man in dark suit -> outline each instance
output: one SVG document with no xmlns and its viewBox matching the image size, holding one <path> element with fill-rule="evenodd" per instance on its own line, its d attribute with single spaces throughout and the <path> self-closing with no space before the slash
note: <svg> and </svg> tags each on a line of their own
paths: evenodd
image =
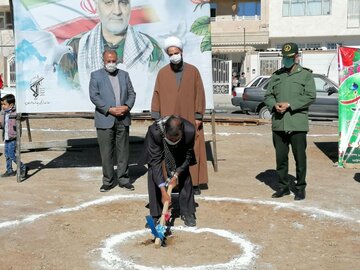
<svg viewBox="0 0 360 270">
<path fill-rule="evenodd" d="M 163 203 L 172 199 L 166 192 L 166 178 L 172 186 L 178 185 L 179 193 L 179 197 L 180 215 L 186 226 L 196 226 L 195 213 L 195 205 L 193 189 L 189 166 L 196 164 L 195 155 L 193 150 L 195 138 L 195 127 L 188 121 L 178 116 L 172 115 L 161 119 L 155 122 L 149 127 L 146 137 L 146 143 L 148 170 L 148 185 L 150 214 L 153 218 L 155 222 L 160 218 L 162 211 Z M 165 168 L 163 171 L 163 163 Z"/>
<path fill-rule="evenodd" d="M 117 53 L 111 50 L 107 50 L 103 52 L 104 67 L 91 73 L 89 88 L 90 99 L 95 106 L 95 124 L 102 162 L 103 178 L 103 184 L 100 189 L 102 193 L 110 190 L 118 183 L 120 187 L 130 190 L 134 190 L 134 186 L 129 181 L 128 171 L 129 163 L 129 127 L 131 123 L 130 115 L 130 111 L 134 104 L 136 96 L 128 73 L 117 68 Z M 117 172 L 115 175 L 113 165 L 114 153 L 117 161 Z"/>
</svg>

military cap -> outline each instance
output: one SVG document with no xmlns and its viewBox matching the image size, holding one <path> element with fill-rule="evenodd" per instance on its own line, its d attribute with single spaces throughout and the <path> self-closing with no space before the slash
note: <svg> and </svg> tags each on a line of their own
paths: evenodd
<svg viewBox="0 0 360 270">
<path fill-rule="evenodd" d="M 295 43 L 285 43 L 282 47 L 282 56 L 285 57 L 292 57 L 297 54 L 298 54 L 298 45 Z"/>
</svg>

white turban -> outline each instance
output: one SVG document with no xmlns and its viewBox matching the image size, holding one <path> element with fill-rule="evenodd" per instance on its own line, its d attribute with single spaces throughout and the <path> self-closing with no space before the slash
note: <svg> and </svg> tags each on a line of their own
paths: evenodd
<svg viewBox="0 0 360 270">
<path fill-rule="evenodd" d="M 164 42 L 164 47 L 165 51 L 167 51 L 169 47 L 176 47 L 180 49 L 181 50 L 183 49 L 183 45 L 180 39 L 174 36 L 169 36 L 171 37 L 166 38 Z"/>
</svg>

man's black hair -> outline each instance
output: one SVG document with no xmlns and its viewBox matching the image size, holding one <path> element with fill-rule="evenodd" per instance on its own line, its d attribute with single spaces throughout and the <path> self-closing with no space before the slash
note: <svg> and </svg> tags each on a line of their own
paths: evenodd
<svg viewBox="0 0 360 270">
<path fill-rule="evenodd" d="M 167 120 L 165 123 L 165 134 L 172 137 L 178 137 L 183 134 L 182 133 L 184 128 L 184 124 L 182 120 L 179 116 L 173 115 L 171 115 Z"/>
<path fill-rule="evenodd" d="M 12 94 L 8 94 L 4 96 L 1 98 L 1 101 L 5 101 L 9 104 L 15 104 L 15 96 Z"/>
</svg>

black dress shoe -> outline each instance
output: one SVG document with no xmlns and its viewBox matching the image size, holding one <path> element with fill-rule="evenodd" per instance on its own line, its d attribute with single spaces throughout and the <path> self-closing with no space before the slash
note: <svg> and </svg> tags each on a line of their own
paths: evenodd
<svg viewBox="0 0 360 270">
<path fill-rule="evenodd" d="M 199 188 L 202 190 L 208 190 L 209 188 L 208 189 L 208 184 L 206 183 L 202 184 L 199 184 Z"/>
<path fill-rule="evenodd" d="M 201 194 L 201 190 L 200 190 L 199 186 L 194 186 L 193 189 L 194 195 L 200 195 Z"/>
<path fill-rule="evenodd" d="M 100 188 L 100 192 L 107 192 L 113 188 L 114 188 L 116 184 L 109 185 L 105 185 L 103 184 Z"/>
<path fill-rule="evenodd" d="M 192 227 L 196 226 L 196 222 L 195 217 L 194 215 L 181 215 L 181 218 L 184 222 L 185 226 Z"/>
<path fill-rule="evenodd" d="M 3 178 L 4 177 L 8 177 L 15 176 L 16 175 L 16 171 L 12 171 L 10 172 L 6 171 L 5 173 L 1 174 L 0 178 L 1 176 Z"/>
<path fill-rule="evenodd" d="M 306 191 L 304 190 L 298 190 L 295 194 L 294 200 L 304 200 L 306 196 Z"/>
<path fill-rule="evenodd" d="M 272 194 L 272 198 L 279 198 L 290 194 L 290 190 L 288 189 L 281 189 Z"/>
<path fill-rule="evenodd" d="M 123 185 L 118 185 L 121 187 L 119 188 L 124 188 L 128 190 L 133 191 L 135 190 L 135 188 L 131 183 L 127 183 Z"/>
</svg>

